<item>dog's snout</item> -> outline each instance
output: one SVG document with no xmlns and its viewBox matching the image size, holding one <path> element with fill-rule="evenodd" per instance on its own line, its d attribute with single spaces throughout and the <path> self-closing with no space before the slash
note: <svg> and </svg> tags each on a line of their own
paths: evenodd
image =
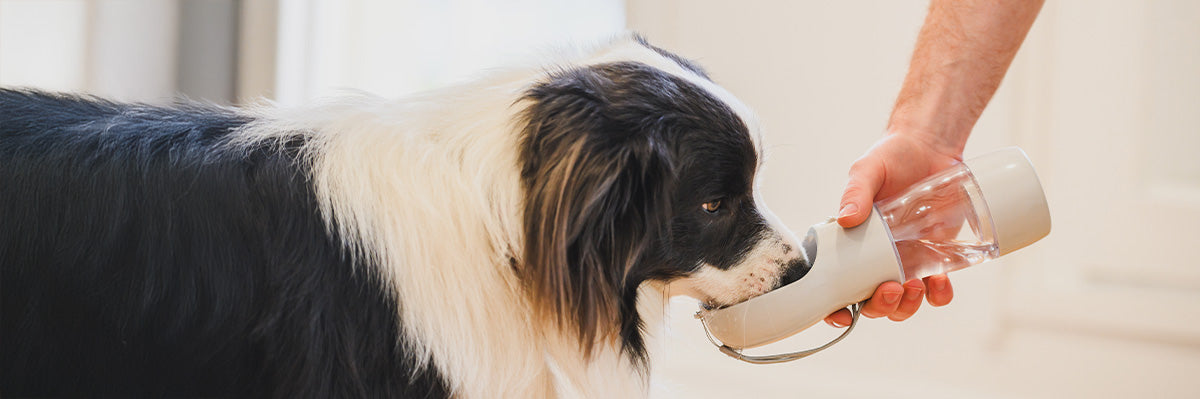
<svg viewBox="0 0 1200 399">
<path fill-rule="evenodd" d="M 779 280 L 779 287 L 785 286 L 802 278 L 811 269 L 811 265 L 802 257 L 798 257 L 783 265 L 783 273 Z"/>
</svg>

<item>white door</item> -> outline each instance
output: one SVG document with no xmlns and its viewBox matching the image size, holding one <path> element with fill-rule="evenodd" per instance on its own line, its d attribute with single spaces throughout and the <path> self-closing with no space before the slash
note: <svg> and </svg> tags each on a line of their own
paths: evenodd
<svg viewBox="0 0 1200 399">
<path fill-rule="evenodd" d="M 1054 210 L 1054 233 L 1017 267 L 1010 289 L 1016 299 L 1007 311 L 1016 322 L 1072 329 L 1127 340 L 1159 343 L 1194 352 L 1200 345 L 1200 262 L 1190 253 L 1200 242 L 1200 147 L 1200 3 L 1187 0 L 1139 2 L 1106 1 L 1083 4 L 1050 3 L 1038 23 L 1044 25 L 1023 50 L 1027 52 L 1008 83 L 1017 85 L 1013 106 L 1020 109 L 1022 137 L 1040 163 L 1039 168 Z"/>
</svg>

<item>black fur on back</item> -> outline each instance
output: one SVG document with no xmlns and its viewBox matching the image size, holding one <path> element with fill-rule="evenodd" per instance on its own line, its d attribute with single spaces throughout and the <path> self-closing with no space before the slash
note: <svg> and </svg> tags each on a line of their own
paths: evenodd
<svg viewBox="0 0 1200 399">
<path fill-rule="evenodd" d="M 296 158 L 301 136 L 289 143 L 234 150 L 225 141 L 251 118 L 225 108 L 197 105 L 166 107 L 114 103 L 92 98 L 0 89 L 0 396 L 345 397 L 447 397 L 445 382 L 431 366 L 420 367 L 405 351 L 394 295 L 384 288 L 372 264 L 354 264 L 340 238 L 329 232 L 318 210 L 306 166 Z"/>
</svg>

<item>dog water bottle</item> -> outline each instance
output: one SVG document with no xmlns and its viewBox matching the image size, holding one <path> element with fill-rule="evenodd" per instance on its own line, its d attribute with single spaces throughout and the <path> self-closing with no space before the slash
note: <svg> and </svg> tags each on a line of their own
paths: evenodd
<svg viewBox="0 0 1200 399">
<path fill-rule="evenodd" d="M 803 244 L 811 269 L 803 278 L 771 292 L 725 308 L 701 311 L 698 315 L 711 337 L 720 341 L 719 348 L 730 356 L 754 363 L 771 363 L 798 359 L 824 349 L 840 340 L 853 329 L 853 325 L 831 343 L 812 350 L 772 356 L 751 356 L 742 354 L 743 349 L 769 344 L 808 328 L 836 310 L 850 306 L 856 322 L 860 303 L 869 298 L 879 284 L 888 281 L 905 281 L 958 270 L 1002 256 L 1038 241 L 1050 232 L 1050 215 L 1043 191 L 1030 161 L 1022 150 L 1013 146 L 977 157 L 933 175 L 888 198 L 878 201 L 866 223 L 845 230 L 832 220 L 811 227 Z"/>
</svg>

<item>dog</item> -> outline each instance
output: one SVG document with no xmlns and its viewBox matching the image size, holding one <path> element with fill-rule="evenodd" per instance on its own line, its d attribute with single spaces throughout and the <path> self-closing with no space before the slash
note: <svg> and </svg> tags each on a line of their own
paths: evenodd
<svg viewBox="0 0 1200 399">
<path fill-rule="evenodd" d="M 25 89 L 0 90 L 0 396 L 420 397 L 433 398 L 639 397 L 648 395 L 648 341 L 670 295 L 692 296 L 710 308 L 733 304 L 801 278 L 809 270 L 796 237 L 764 206 L 755 179 L 763 159 L 761 131 L 751 111 L 692 62 L 651 45 L 634 34 L 588 49 L 568 52 L 531 65 L 502 70 L 476 81 L 395 101 L 361 94 L 297 108 L 233 108 L 194 103 L 155 106 Z"/>
</svg>

